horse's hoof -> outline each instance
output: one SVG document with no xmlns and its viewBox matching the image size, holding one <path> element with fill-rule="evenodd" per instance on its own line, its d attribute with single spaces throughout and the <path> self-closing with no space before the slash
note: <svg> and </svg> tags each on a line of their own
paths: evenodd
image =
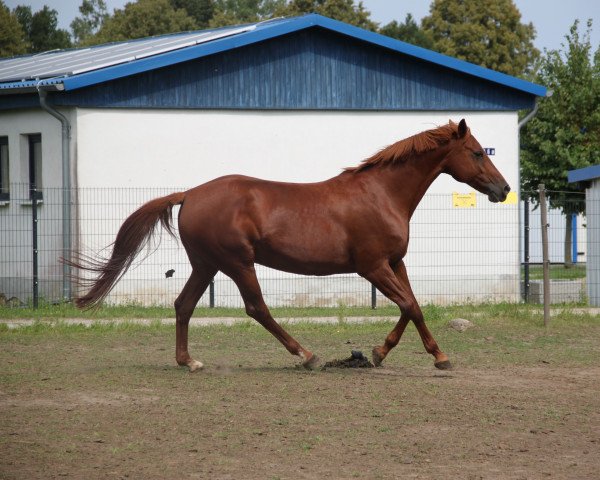
<svg viewBox="0 0 600 480">
<path fill-rule="evenodd" d="M 187 365 L 188 365 L 190 373 L 194 372 L 195 371 L 203 369 L 203 365 L 201 362 L 194 360 L 190 360 L 192 361 L 189 361 Z"/>
<path fill-rule="evenodd" d="M 309 358 L 303 362 L 302 361 L 302 365 L 305 369 L 310 370 L 315 370 L 319 366 L 321 362 L 318 356 L 314 354 Z"/>
<path fill-rule="evenodd" d="M 453 368 L 451 363 L 449 360 L 445 360 L 443 361 L 435 362 L 434 365 L 437 368 L 441 370 L 450 370 Z"/>
<path fill-rule="evenodd" d="M 375 367 L 380 367 L 385 357 L 379 351 L 380 347 L 374 347 L 372 351 L 372 361 Z"/>
</svg>

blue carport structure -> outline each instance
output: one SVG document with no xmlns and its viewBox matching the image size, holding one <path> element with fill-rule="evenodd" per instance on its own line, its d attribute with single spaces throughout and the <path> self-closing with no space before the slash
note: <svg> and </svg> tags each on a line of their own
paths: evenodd
<svg viewBox="0 0 600 480">
<path fill-rule="evenodd" d="M 587 262 L 586 266 L 587 288 L 587 293 L 590 305 L 596 306 L 600 306 L 600 165 L 592 166 L 568 172 L 568 179 L 571 184 L 576 182 L 584 184 L 586 189 L 586 208 L 587 230 Z"/>
</svg>

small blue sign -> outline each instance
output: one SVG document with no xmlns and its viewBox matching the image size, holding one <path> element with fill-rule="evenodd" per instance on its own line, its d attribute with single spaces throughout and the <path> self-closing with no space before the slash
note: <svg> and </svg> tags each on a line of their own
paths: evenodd
<svg viewBox="0 0 600 480">
<path fill-rule="evenodd" d="M 495 155 L 495 148 L 484 148 L 485 153 L 489 156 Z"/>
</svg>

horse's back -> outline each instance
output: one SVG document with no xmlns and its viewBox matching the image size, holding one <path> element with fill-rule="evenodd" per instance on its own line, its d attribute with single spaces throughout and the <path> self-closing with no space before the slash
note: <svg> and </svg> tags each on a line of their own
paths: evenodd
<svg viewBox="0 0 600 480">
<path fill-rule="evenodd" d="M 265 212 L 273 209 L 284 208 L 292 208 L 296 205 L 306 206 L 318 203 L 321 207 L 328 202 L 327 198 L 332 195 L 331 188 L 327 188 L 330 181 L 312 183 L 295 183 L 266 180 L 242 175 L 229 175 L 217 178 L 187 191 L 184 203 L 183 210 L 197 215 L 204 212 L 214 214 L 216 209 L 222 215 L 231 208 L 239 209 L 248 208 L 258 208 Z"/>
<path fill-rule="evenodd" d="M 240 175 L 233 175 L 219 178 L 188 191 L 179 215 L 179 231 L 186 248 L 196 250 L 199 255 L 220 252 L 251 257 L 253 261 L 280 269 L 299 272 L 329 273 L 331 268 L 339 271 L 340 265 L 348 263 L 347 233 L 346 226 L 336 211 L 343 196 L 331 182 L 308 183 L 304 184 L 269 181 Z"/>
</svg>

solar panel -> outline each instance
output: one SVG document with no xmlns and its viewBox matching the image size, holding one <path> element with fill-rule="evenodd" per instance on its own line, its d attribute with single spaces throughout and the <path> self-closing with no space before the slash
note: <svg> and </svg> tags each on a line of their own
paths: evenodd
<svg viewBox="0 0 600 480">
<path fill-rule="evenodd" d="M 30 56 L 5 59 L 0 61 L 0 82 L 15 82 L 69 76 L 133 61 L 155 55 L 212 41 L 222 38 L 253 30 L 257 25 L 249 25 L 242 27 L 234 27 L 215 30 L 175 34 L 72 50 L 58 51 L 52 51 Z"/>
</svg>

